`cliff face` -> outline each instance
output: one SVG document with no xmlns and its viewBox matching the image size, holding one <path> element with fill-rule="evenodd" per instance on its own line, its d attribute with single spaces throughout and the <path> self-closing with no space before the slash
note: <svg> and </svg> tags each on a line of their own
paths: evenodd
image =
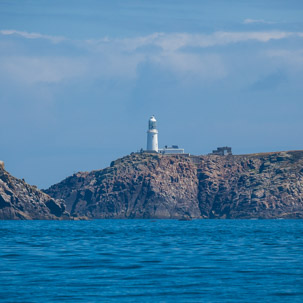
<svg viewBox="0 0 303 303">
<path fill-rule="evenodd" d="M 238 156 L 202 156 L 194 157 L 151 154 L 134 154 L 112 162 L 111 167 L 101 170 L 89 172 L 80 172 L 49 188 L 46 192 L 55 199 L 64 199 L 68 210 L 73 214 L 85 216 L 92 218 L 303 218 L 303 151 L 296 151 Z"/>
<path fill-rule="evenodd" d="M 202 216 L 212 218 L 303 218 L 303 151 L 295 151 L 293 152 L 287 152 L 260 154 L 243 156 L 213 157 L 210 156 L 201 158 L 201 162 L 198 169 L 199 173 L 199 203 Z"/>
<path fill-rule="evenodd" d="M 49 219 L 69 219 L 69 214 L 65 210 L 64 202 L 57 201 L 52 198 L 35 187 L 29 185 L 22 180 L 15 178 L 4 170 L 4 165 L 0 165 L 0 219 L 14 220 Z"/>
<path fill-rule="evenodd" d="M 94 218 L 178 218 L 181 216 L 187 216 L 196 218 L 200 217 L 200 210 L 197 202 L 198 190 L 198 186 L 197 171 L 194 164 L 187 159 L 177 159 L 173 157 L 164 157 L 159 155 L 147 154 L 140 155 L 136 154 L 123 158 L 112 163 L 111 167 L 101 170 L 88 173 L 84 172 L 77 173 L 58 184 L 45 191 L 55 198 L 64 199 L 67 206 L 67 210 L 74 214 L 79 214 Z"/>
</svg>

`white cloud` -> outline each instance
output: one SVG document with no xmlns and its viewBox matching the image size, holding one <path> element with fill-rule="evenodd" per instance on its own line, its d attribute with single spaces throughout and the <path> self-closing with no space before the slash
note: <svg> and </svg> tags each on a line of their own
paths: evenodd
<svg viewBox="0 0 303 303">
<path fill-rule="evenodd" d="M 160 33 L 155 33 L 149 36 L 132 38 L 107 40 L 98 41 L 95 42 L 94 46 L 101 49 L 110 44 L 127 51 L 133 51 L 144 46 L 155 46 L 159 47 L 163 50 L 173 52 L 185 47 L 195 47 L 204 48 L 248 41 L 253 40 L 259 42 L 267 42 L 271 40 L 278 40 L 290 37 L 303 37 L 303 33 L 299 32 L 271 31 L 262 31 L 260 32 L 216 32 L 209 35 L 199 34 L 177 33 L 168 34 Z"/>
<path fill-rule="evenodd" d="M 54 43 L 58 43 L 66 39 L 63 37 L 55 36 L 45 35 L 38 33 L 31 33 L 23 31 L 13 30 L 0 30 L 0 34 L 3 35 L 15 35 L 20 36 L 27 39 L 44 39 L 49 40 Z"/>
<path fill-rule="evenodd" d="M 86 64 L 85 60 L 75 60 L 64 57 L 38 57 L 16 56 L 1 57 L 0 64 L 1 70 L 8 76 L 9 76 L 15 80 L 28 84 L 41 83 L 58 83 L 68 78 L 73 78 L 83 74 L 86 70 Z"/>
<path fill-rule="evenodd" d="M 113 48 L 116 50 L 127 51 L 131 52 L 145 46 L 156 46 L 161 48 L 165 51 L 175 51 L 185 47 L 196 47 L 205 48 L 215 46 L 248 41 L 252 40 L 260 42 L 267 42 L 271 40 L 278 40 L 290 37 L 303 37 L 303 32 L 270 31 L 246 32 L 229 32 L 219 31 L 208 35 L 202 34 L 176 33 L 164 34 L 166 33 L 154 33 L 150 35 L 131 38 L 113 39 L 106 37 L 102 39 L 94 39 L 79 41 L 69 40 L 70 43 L 94 52 L 103 51 Z M 58 43 L 68 39 L 62 37 L 45 35 L 38 33 L 31 33 L 15 30 L 0 30 L 0 34 L 5 35 L 18 35 L 27 39 L 47 39 L 54 43 Z M 267 22 L 262 20 L 245 19 L 246 23 L 261 22 Z"/>
<path fill-rule="evenodd" d="M 250 19 L 248 18 L 244 20 L 243 23 L 244 24 L 257 24 L 255 23 L 264 24 L 275 24 L 275 22 L 263 20 L 264 19 Z"/>
</svg>

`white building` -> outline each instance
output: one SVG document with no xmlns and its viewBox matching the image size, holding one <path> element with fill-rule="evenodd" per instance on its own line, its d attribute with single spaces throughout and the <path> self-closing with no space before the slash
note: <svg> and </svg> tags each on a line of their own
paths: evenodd
<svg viewBox="0 0 303 303">
<path fill-rule="evenodd" d="M 154 116 L 153 116 L 149 119 L 148 123 L 147 140 L 147 150 L 145 151 L 152 152 L 158 152 L 158 131 L 156 127 L 156 122 L 157 122 Z"/>
<path fill-rule="evenodd" d="M 184 154 L 184 149 L 180 148 L 176 145 L 172 145 L 171 147 L 165 146 L 165 148 L 161 149 L 158 148 L 158 137 L 157 122 L 154 116 L 153 116 L 149 119 L 148 123 L 147 140 L 147 147 L 146 152 L 154 152 L 164 154 Z"/>
<path fill-rule="evenodd" d="M 184 150 L 183 148 L 179 148 L 177 145 L 173 145 L 171 146 L 166 146 L 162 149 L 159 149 L 159 153 L 164 154 L 184 154 Z"/>
</svg>

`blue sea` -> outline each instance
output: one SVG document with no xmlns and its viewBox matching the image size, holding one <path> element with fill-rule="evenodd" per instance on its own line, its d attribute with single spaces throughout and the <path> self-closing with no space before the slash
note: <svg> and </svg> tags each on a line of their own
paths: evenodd
<svg viewBox="0 0 303 303">
<path fill-rule="evenodd" d="M 0 221 L 0 302 L 303 302 L 303 220 L 198 220 L 188 221 L 166 220 L 96 220 L 86 221 Z"/>
</svg>

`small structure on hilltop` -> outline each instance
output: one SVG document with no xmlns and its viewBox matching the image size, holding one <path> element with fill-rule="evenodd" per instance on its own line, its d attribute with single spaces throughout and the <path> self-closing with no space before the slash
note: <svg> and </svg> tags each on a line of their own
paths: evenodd
<svg viewBox="0 0 303 303">
<path fill-rule="evenodd" d="M 173 145 L 170 147 L 166 145 L 163 149 L 159 149 L 159 153 L 164 154 L 184 154 L 184 150 L 183 148 L 179 148 L 179 146 L 177 145 Z"/>
<path fill-rule="evenodd" d="M 232 155 L 232 148 L 230 147 L 225 146 L 227 147 L 218 147 L 217 150 L 213 150 L 212 153 L 208 154 L 211 155 L 219 155 L 221 156 Z"/>
<path fill-rule="evenodd" d="M 161 149 L 158 148 L 158 137 L 157 122 L 154 116 L 151 116 L 148 122 L 147 139 L 147 149 L 144 151 L 150 153 L 172 154 L 184 154 L 184 150 L 183 148 L 179 148 L 178 145 L 173 145 L 169 147 L 166 144 L 165 148 Z M 142 151 L 143 150 L 139 151 L 142 152 Z"/>
<path fill-rule="evenodd" d="M 4 169 L 5 167 L 4 166 L 4 162 L 0 160 L 0 168 Z"/>
</svg>

